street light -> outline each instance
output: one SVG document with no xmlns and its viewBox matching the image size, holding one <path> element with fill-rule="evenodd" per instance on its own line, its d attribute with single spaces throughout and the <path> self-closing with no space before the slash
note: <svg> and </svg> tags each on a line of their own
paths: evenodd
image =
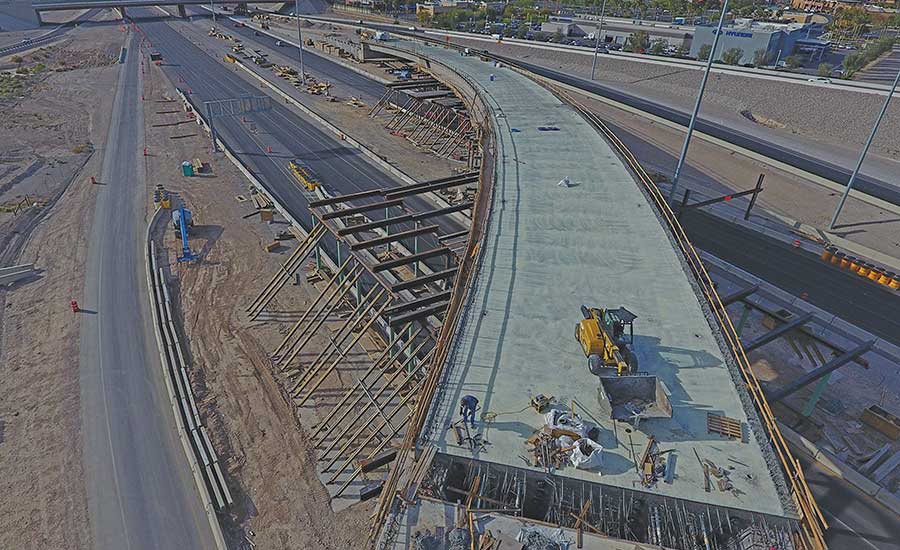
<svg viewBox="0 0 900 550">
<path fill-rule="evenodd" d="M 298 52 L 300 67 L 300 71 L 301 83 L 306 84 L 303 55 L 303 44 L 300 15 L 299 0 L 295 0 L 295 13 L 297 20 L 298 42 Z"/>
<path fill-rule="evenodd" d="M 597 34 L 595 38 L 595 47 L 590 78 L 592 80 L 594 79 L 599 47 L 600 38 L 602 30 L 603 22 L 605 14 L 606 0 L 603 0 L 600 17 L 599 25 L 596 32 Z"/>
<path fill-rule="evenodd" d="M 852 187 L 855 182 L 868 151 L 874 139 L 880 124 L 886 113 L 893 94 L 897 87 L 900 80 L 900 70 L 897 75 L 874 124 L 856 165 L 847 184 L 846 188 L 837 206 L 830 224 L 829 229 L 834 231 L 839 214 L 846 201 Z"/>
<path fill-rule="evenodd" d="M 673 177 L 671 189 L 669 195 L 670 201 L 674 200 L 679 178 L 681 174 L 698 114 L 702 99 L 715 55 L 719 39 L 721 35 L 724 21 L 727 12 L 728 0 L 724 0 L 717 28 L 715 32 L 712 47 L 707 62 L 702 80 L 681 152 Z"/>
</svg>

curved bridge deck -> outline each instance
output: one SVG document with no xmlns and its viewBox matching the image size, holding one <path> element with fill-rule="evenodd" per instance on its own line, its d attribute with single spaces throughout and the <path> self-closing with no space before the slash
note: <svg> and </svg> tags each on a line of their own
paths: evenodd
<svg viewBox="0 0 900 550">
<path fill-rule="evenodd" d="M 751 405 L 745 409 L 728 364 L 681 261 L 650 204 L 606 141 L 575 111 L 538 84 L 517 73 L 450 50 L 418 46 L 420 52 L 453 68 L 482 87 L 493 111 L 498 148 L 493 210 L 484 244 L 483 262 L 447 366 L 447 377 L 433 405 L 427 428 L 440 453 L 535 470 L 525 463 L 526 441 L 544 422 L 528 405 L 531 394 L 553 395 L 566 409 L 574 399 L 600 421 L 605 461 L 600 473 L 567 467 L 554 474 L 630 489 L 641 490 L 631 451 L 640 456 L 652 434 L 662 449 L 673 449 L 677 457 L 673 483 L 657 483 L 652 493 L 766 514 L 793 517 L 784 506 L 783 476 L 771 472 L 763 453 L 772 454 L 769 446 L 761 447 L 748 422 L 759 422 Z M 598 379 L 587 370 L 586 361 L 573 335 L 582 304 L 603 307 L 625 306 L 639 316 L 635 324 L 635 346 L 641 370 L 657 376 L 666 384 L 674 418 L 645 420 L 629 434 L 624 423 L 614 427 L 598 398 Z M 458 419 L 458 400 L 468 393 L 480 399 L 478 431 L 487 444 L 473 453 L 467 444 L 458 445 L 450 424 Z M 717 490 L 705 491 L 704 472 L 694 453 L 728 470 L 736 492 Z M 744 441 L 727 439 L 707 430 L 707 412 L 740 420 L 744 429 Z M 570 188 L 556 185 L 565 176 L 572 182 Z M 487 412 L 497 414 L 493 422 L 481 421 Z"/>
</svg>

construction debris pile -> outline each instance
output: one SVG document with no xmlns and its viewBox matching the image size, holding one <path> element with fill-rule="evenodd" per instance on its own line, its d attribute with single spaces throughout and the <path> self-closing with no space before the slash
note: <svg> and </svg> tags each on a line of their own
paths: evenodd
<svg viewBox="0 0 900 550">
<path fill-rule="evenodd" d="M 418 532 L 413 536 L 413 550 L 468 550 L 471 546 L 471 537 L 469 531 L 464 528 L 455 528 L 445 535 L 445 538 L 427 529 L 424 533 Z"/>
<path fill-rule="evenodd" d="M 649 488 L 656 484 L 659 479 L 665 479 L 667 483 L 671 483 L 674 466 L 674 454 L 672 449 L 660 450 L 658 443 L 654 436 L 650 436 L 646 447 L 641 457 L 639 469 L 639 473 L 642 486 Z"/>
<path fill-rule="evenodd" d="M 545 534 L 544 529 L 533 527 L 523 527 L 516 536 L 516 541 L 522 544 L 522 550 L 559 550 L 563 548 L 567 548 L 571 542 L 559 528 L 552 536 Z"/>
<path fill-rule="evenodd" d="M 527 452 L 530 457 L 523 457 L 529 465 L 543 468 L 549 473 L 562 468 L 568 464 L 581 469 L 599 469 L 602 465 L 602 455 L 603 447 L 595 440 L 599 429 L 588 427 L 576 413 L 563 409 L 553 409 L 544 414 L 545 425 L 525 442 L 531 447 Z"/>
</svg>

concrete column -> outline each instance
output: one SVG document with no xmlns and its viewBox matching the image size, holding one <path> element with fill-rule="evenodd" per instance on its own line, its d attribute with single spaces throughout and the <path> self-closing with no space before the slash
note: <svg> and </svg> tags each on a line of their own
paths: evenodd
<svg viewBox="0 0 900 550">
<path fill-rule="evenodd" d="M 124 20 L 126 17 L 126 11 L 124 6 L 122 6 L 116 8 L 120 14 L 121 18 Z"/>
<path fill-rule="evenodd" d="M 187 18 L 187 15 L 185 7 L 183 4 L 179 4 L 178 6 L 177 4 L 177 13 L 178 17 L 183 18 Z"/>
</svg>

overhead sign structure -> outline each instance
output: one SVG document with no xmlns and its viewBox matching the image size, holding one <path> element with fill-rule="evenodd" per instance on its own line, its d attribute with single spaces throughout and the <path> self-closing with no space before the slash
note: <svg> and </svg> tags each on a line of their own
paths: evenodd
<svg viewBox="0 0 900 550">
<path fill-rule="evenodd" d="M 215 118 L 227 117 L 240 115 L 257 112 L 263 112 L 271 110 L 271 98 L 268 96 L 248 96 L 236 98 L 208 101 L 204 102 L 207 120 L 209 124 L 211 137 L 214 151 L 218 151 L 217 142 L 217 135 L 214 122 Z"/>
</svg>

